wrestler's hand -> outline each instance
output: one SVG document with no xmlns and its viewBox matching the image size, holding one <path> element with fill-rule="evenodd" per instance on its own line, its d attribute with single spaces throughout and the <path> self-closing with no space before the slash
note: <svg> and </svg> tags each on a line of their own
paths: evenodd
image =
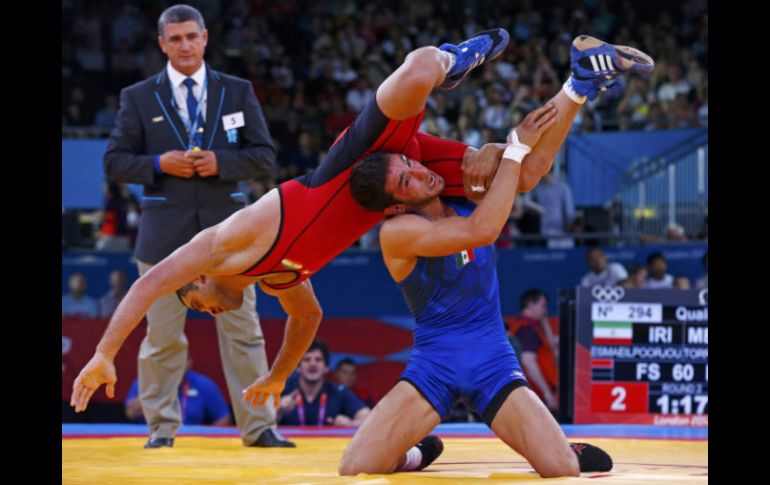
<svg viewBox="0 0 770 485">
<path fill-rule="evenodd" d="M 497 171 L 505 146 L 504 144 L 486 144 L 464 157 L 461 167 L 463 174 L 463 184 L 468 198 L 472 200 L 480 198 L 490 185 Z"/>
<path fill-rule="evenodd" d="M 117 380 L 115 368 L 112 360 L 102 355 L 97 353 L 92 358 L 80 372 L 73 385 L 73 389 L 71 397 L 70 406 L 74 407 L 76 412 L 81 412 L 85 410 L 91 397 L 94 393 L 102 384 L 106 384 L 106 394 L 108 398 L 114 398 L 114 387 Z"/>
<path fill-rule="evenodd" d="M 264 407 L 271 396 L 274 404 L 277 409 L 281 399 L 281 393 L 286 382 L 282 379 L 277 379 L 269 373 L 267 375 L 260 377 L 250 386 L 243 391 L 243 402 L 247 405 L 253 408 L 257 406 Z"/>
<path fill-rule="evenodd" d="M 528 114 L 520 124 L 514 128 L 520 142 L 533 149 L 542 135 L 556 120 L 558 112 L 554 103 L 549 103 L 544 106 Z M 512 136 L 510 132 L 506 140 L 510 144 L 512 141 Z"/>
</svg>

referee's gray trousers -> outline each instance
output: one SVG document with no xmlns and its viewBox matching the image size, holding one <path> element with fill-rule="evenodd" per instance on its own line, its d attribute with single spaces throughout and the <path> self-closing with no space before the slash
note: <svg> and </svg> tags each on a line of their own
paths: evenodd
<svg viewBox="0 0 770 485">
<path fill-rule="evenodd" d="M 178 394 L 178 389 L 184 375 L 187 357 L 188 341 L 183 331 L 188 310 L 173 293 L 162 297 L 152 304 L 147 314 L 147 334 L 141 344 L 138 359 L 139 395 L 144 416 L 148 425 L 150 438 L 173 437 L 182 423 L 182 417 Z M 252 444 L 266 428 L 275 427 L 275 410 L 271 399 L 264 408 L 251 409 L 242 402 L 242 391 L 259 377 L 269 372 L 263 336 L 256 311 L 256 296 L 254 286 L 249 286 L 244 292 L 244 300 L 241 309 L 221 313 L 216 319 L 219 348 L 231 403 L 244 446 Z M 148 271 L 152 265 L 137 261 L 140 275 Z"/>
</svg>

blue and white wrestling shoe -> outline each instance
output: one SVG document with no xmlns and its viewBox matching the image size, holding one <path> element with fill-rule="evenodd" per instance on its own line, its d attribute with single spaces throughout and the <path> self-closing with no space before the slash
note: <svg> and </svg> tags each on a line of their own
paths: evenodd
<svg viewBox="0 0 770 485">
<path fill-rule="evenodd" d="M 578 95 L 585 96 L 592 100 L 601 92 L 615 84 L 617 77 L 624 73 L 631 72 L 643 74 L 651 73 L 655 66 L 655 62 L 649 55 L 637 49 L 627 46 L 618 46 L 606 43 L 596 38 L 585 35 L 574 38 L 571 49 L 571 86 Z"/>
<path fill-rule="evenodd" d="M 505 29 L 499 28 L 480 32 L 469 39 L 457 45 L 443 43 L 438 49 L 452 53 L 456 56 L 455 63 L 447 74 L 443 83 L 438 88 L 449 90 L 458 85 L 467 75 L 473 69 L 498 57 L 507 45 L 510 37 Z"/>
</svg>

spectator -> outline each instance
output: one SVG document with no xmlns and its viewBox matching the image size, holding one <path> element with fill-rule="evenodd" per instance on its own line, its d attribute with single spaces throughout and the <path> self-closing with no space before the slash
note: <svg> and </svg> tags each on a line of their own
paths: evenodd
<svg viewBox="0 0 770 485">
<path fill-rule="evenodd" d="M 310 133 L 303 131 L 299 135 L 296 145 L 290 148 L 285 160 L 289 168 L 289 179 L 304 174 L 311 170 L 315 169 L 318 165 L 320 159 L 319 152 L 314 145 L 312 137 Z"/>
<path fill-rule="evenodd" d="M 689 95 L 691 87 L 688 81 L 682 77 L 682 70 L 678 65 L 673 64 L 668 66 L 667 75 L 667 81 L 661 85 L 657 92 L 657 96 L 660 101 L 664 103 L 669 103 L 674 101 L 679 94 Z"/>
<path fill-rule="evenodd" d="M 133 45 L 145 31 L 145 26 L 146 20 L 141 17 L 138 7 L 133 5 L 124 5 L 120 14 L 114 17 L 112 21 L 112 46 L 118 46 L 124 41 L 129 45 Z"/>
<path fill-rule="evenodd" d="M 375 403 L 370 393 L 362 388 L 356 385 L 358 374 L 358 364 L 351 358 L 347 357 L 340 360 L 337 364 L 335 371 L 335 376 L 339 385 L 346 387 L 351 390 L 366 403 L 368 407 L 373 407 Z"/>
<path fill-rule="evenodd" d="M 293 87 L 295 82 L 293 72 L 291 68 L 291 60 L 288 58 L 283 58 L 280 63 L 276 63 L 271 69 L 271 74 L 275 83 L 282 89 L 289 90 Z"/>
<path fill-rule="evenodd" d="M 687 277 L 683 276 L 678 276 L 674 278 L 672 286 L 675 289 L 680 289 L 687 290 L 692 288 L 690 281 Z"/>
<path fill-rule="evenodd" d="M 96 112 L 94 124 L 100 128 L 111 129 L 114 127 L 118 111 L 118 98 L 114 94 L 110 94 L 105 97 L 105 106 Z"/>
<path fill-rule="evenodd" d="M 619 282 L 619 285 L 625 288 L 631 288 L 640 289 L 645 288 L 645 284 L 648 276 L 648 272 L 645 266 L 639 265 L 631 265 L 628 272 L 629 277 Z"/>
<path fill-rule="evenodd" d="M 696 127 L 699 122 L 697 112 L 695 108 L 689 100 L 687 94 L 680 93 L 675 96 L 674 101 L 665 106 L 669 121 L 669 125 L 671 129 Z"/>
<path fill-rule="evenodd" d="M 97 74 L 103 72 L 106 66 L 105 56 L 100 37 L 97 37 L 79 46 L 75 51 L 75 58 L 82 70 L 93 74 Z"/>
<path fill-rule="evenodd" d="M 679 242 L 688 241 L 688 238 L 684 230 L 683 226 L 675 222 L 671 222 L 666 227 L 666 229 L 663 235 L 642 233 L 638 235 L 639 239 L 642 243 L 656 243 Z"/>
<path fill-rule="evenodd" d="M 132 205 L 137 205 L 136 202 L 128 192 L 124 184 L 115 182 L 107 182 L 106 187 L 105 204 L 102 212 L 101 225 L 95 247 L 99 251 L 124 251 L 130 249 L 129 228 L 128 215 Z"/>
<path fill-rule="evenodd" d="M 541 217 L 540 231 L 543 236 L 555 236 L 564 235 L 568 229 L 575 216 L 575 208 L 570 188 L 566 183 L 558 179 L 552 169 L 532 191 L 532 199 L 544 208 L 544 212 Z M 554 246 L 551 239 L 549 239 L 549 248 Z"/>
<path fill-rule="evenodd" d="M 332 97 L 332 108 L 331 112 L 324 120 L 324 128 L 326 135 L 334 139 L 355 120 L 356 114 L 347 109 L 341 96 L 336 94 Z"/>
<path fill-rule="evenodd" d="M 515 245 L 514 239 L 522 235 L 518 225 L 518 220 L 520 220 L 523 214 L 523 205 L 518 197 L 513 206 L 507 222 L 502 228 L 495 245 L 497 248 L 506 249 L 514 247 Z"/>
<path fill-rule="evenodd" d="M 590 272 L 583 276 L 580 283 L 581 287 L 606 286 L 615 286 L 620 281 L 628 278 L 628 273 L 621 263 L 614 262 L 608 264 L 606 255 L 601 247 L 596 246 L 588 250 L 587 255 L 587 262 Z"/>
<path fill-rule="evenodd" d="M 654 252 L 647 257 L 647 265 L 649 276 L 645 283 L 645 288 L 651 289 L 672 288 L 673 284 L 673 276 L 667 273 L 667 263 L 661 252 Z"/>
<path fill-rule="evenodd" d="M 621 130 L 627 130 L 631 129 L 636 130 L 642 129 L 648 116 L 650 109 L 647 92 L 647 82 L 643 79 L 637 77 L 630 80 L 630 87 L 625 91 L 625 95 L 616 108 L 617 113 L 621 116 Z"/>
<path fill-rule="evenodd" d="M 136 78 L 141 75 L 140 66 L 141 57 L 132 51 L 131 42 L 127 39 L 122 39 L 112 55 L 112 69 L 115 75 L 121 78 L 133 78 L 133 81 L 140 80 Z M 130 80 L 126 79 L 124 82 Z"/>
<path fill-rule="evenodd" d="M 679 224 L 672 222 L 667 226 L 666 233 L 666 240 L 673 242 L 687 241 L 688 239 L 686 235 L 683 227 Z"/>
<path fill-rule="evenodd" d="M 193 360 L 188 355 L 184 377 L 178 389 L 178 397 L 184 424 L 191 425 L 203 425 L 226 426 L 233 424 L 228 406 L 216 383 L 207 376 L 192 370 Z M 138 379 L 135 379 L 124 402 L 126 418 L 131 421 L 145 423 L 138 393 Z"/>
<path fill-rule="evenodd" d="M 344 58 L 337 68 L 335 70 L 333 74 L 333 79 L 343 87 L 344 87 L 350 84 L 358 78 L 358 72 L 352 69 L 349 59 Z"/>
<path fill-rule="evenodd" d="M 369 414 L 371 410 L 352 390 L 334 385 L 324 377 L 328 369 L 329 351 L 325 344 L 319 339 L 315 339 L 304 356 L 298 367 L 298 378 L 287 380 L 277 412 L 277 418 L 282 425 L 321 426 L 335 425 L 340 426 L 359 426 Z"/>
<path fill-rule="evenodd" d="M 526 291 L 521 297 L 520 301 L 521 315 L 517 318 L 521 322 L 515 331 L 515 335 L 522 348 L 520 359 L 527 378 L 533 390 L 553 413 L 558 410 L 558 327 L 552 325 L 548 318 L 548 304 L 546 294 L 541 290 L 532 288 Z"/>
<path fill-rule="evenodd" d="M 100 313 L 101 318 L 110 318 L 114 312 L 118 305 L 125 295 L 127 279 L 125 272 L 119 269 L 116 269 L 111 272 L 109 276 L 109 282 L 110 290 L 99 299 Z"/>
<path fill-rule="evenodd" d="M 702 262 L 705 272 L 705 274 L 696 280 L 695 288 L 699 290 L 704 288 L 708 288 L 708 251 L 707 249 L 702 258 Z"/>
<path fill-rule="evenodd" d="M 69 293 L 62 296 L 62 316 L 82 316 L 94 318 L 98 317 L 98 308 L 96 300 L 92 297 L 86 294 L 87 284 L 87 278 L 82 272 L 76 272 L 71 275 L 68 280 L 68 285 Z"/>
<path fill-rule="evenodd" d="M 363 108 L 368 99 L 375 93 L 369 85 L 367 80 L 363 78 L 357 78 L 354 88 L 348 90 L 346 95 L 345 102 L 348 108 L 355 113 L 359 113 Z"/>
<path fill-rule="evenodd" d="M 603 117 L 587 117 L 575 125 L 578 131 L 655 128 L 692 125 L 691 113 L 699 114 L 703 127 L 708 125 L 708 19 L 704 1 L 688 2 L 685 7 L 641 8 L 628 1 L 617 7 L 606 1 L 592 1 L 568 14 L 563 5 L 539 5 L 537 9 L 524 8 L 519 1 L 496 5 L 495 17 L 507 20 L 513 41 L 492 67 L 476 78 L 468 79 L 465 89 L 447 95 L 459 99 L 485 89 L 491 81 L 504 83 L 503 104 L 515 110 L 520 103 L 542 103 L 558 85 L 551 79 L 569 69 L 570 42 L 574 33 L 592 33 L 616 44 L 628 43 L 632 38 L 643 39 L 638 47 L 655 53 L 659 64 L 649 80 L 632 79 L 619 121 L 597 106 L 590 109 Z M 473 4 L 457 18 L 444 16 L 427 2 L 421 1 L 398 7 L 399 3 L 382 5 L 377 15 L 362 10 L 353 3 L 340 15 L 331 13 L 322 5 L 300 12 L 292 1 L 287 8 L 270 9 L 274 20 L 265 21 L 265 9 L 240 2 L 233 8 L 222 9 L 217 2 L 205 2 L 213 16 L 210 62 L 214 65 L 227 64 L 230 71 L 251 78 L 255 89 L 264 94 L 269 83 L 292 98 L 303 79 L 313 83 L 306 94 L 309 100 L 323 93 L 327 86 L 312 81 L 323 78 L 338 86 L 370 80 L 376 86 L 414 45 L 436 44 L 458 31 L 469 35 L 485 26 L 484 10 Z M 88 4 L 68 2 L 64 9 L 63 37 L 71 44 L 63 58 L 63 69 L 75 86 L 104 73 L 113 87 L 130 84 L 140 79 L 127 80 L 127 75 L 149 77 L 162 69 L 163 59 L 155 49 L 142 46 L 158 11 L 116 4 L 89 10 Z M 356 101 L 357 93 L 346 103 L 356 114 L 367 96 Z M 299 112 L 302 118 L 312 117 L 313 103 L 308 103 Z M 469 122 L 481 131 L 484 120 L 474 113 Z M 475 101 L 479 112 L 487 106 L 481 95 Z M 688 100 L 674 105 L 678 95 Z M 650 113 L 652 103 L 658 104 L 657 112 Z M 84 117 L 89 121 L 93 111 L 89 109 Z M 63 107 L 63 113 L 80 109 Z M 520 108 L 526 112 L 533 108 L 526 105 Z M 520 98 L 511 104 L 510 95 Z"/>
<path fill-rule="evenodd" d="M 476 148 L 483 146 L 483 140 L 480 132 L 476 127 L 471 124 L 469 116 L 463 114 L 459 116 L 457 124 L 461 134 L 461 140 L 465 143 Z"/>
<path fill-rule="evenodd" d="M 490 102 L 483 110 L 481 116 L 485 127 L 491 129 L 498 140 L 504 139 L 507 134 L 506 130 L 510 130 L 511 124 L 511 112 L 507 106 L 503 104 L 500 86 L 496 84 L 487 89 L 487 98 Z"/>
<path fill-rule="evenodd" d="M 63 116 L 63 123 L 70 126 L 79 126 L 86 125 L 87 121 L 85 111 L 85 94 L 82 88 L 76 87 L 71 90 L 69 99 L 66 105 L 66 110 Z"/>
</svg>

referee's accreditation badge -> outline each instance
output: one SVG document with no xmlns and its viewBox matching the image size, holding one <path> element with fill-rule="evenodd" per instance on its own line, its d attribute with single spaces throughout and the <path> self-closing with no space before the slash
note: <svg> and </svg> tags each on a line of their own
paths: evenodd
<svg viewBox="0 0 770 485">
<path fill-rule="evenodd" d="M 458 268 L 460 268 L 468 264 L 475 259 L 475 256 L 473 248 L 469 248 L 458 253 L 455 253 L 455 261 Z"/>
<path fill-rule="evenodd" d="M 227 136 L 228 143 L 233 144 L 238 143 L 238 136 L 237 129 L 245 126 L 245 121 L 243 112 L 242 111 L 224 115 L 222 118 L 223 127 Z"/>
</svg>

